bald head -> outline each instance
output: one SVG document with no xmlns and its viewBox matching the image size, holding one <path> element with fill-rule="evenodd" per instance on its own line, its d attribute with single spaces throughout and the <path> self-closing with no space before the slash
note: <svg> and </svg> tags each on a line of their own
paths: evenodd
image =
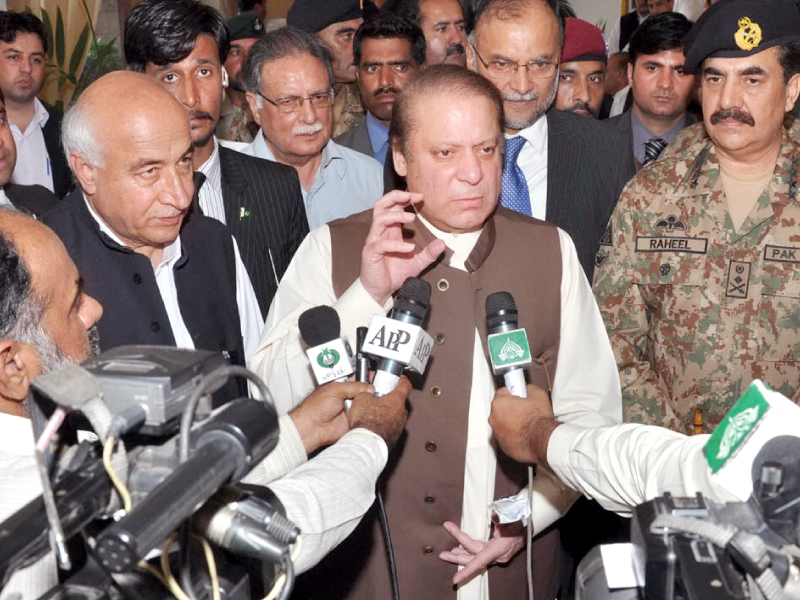
<svg viewBox="0 0 800 600">
<path fill-rule="evenodd" d="M 179 102 L 152 78 L 140 73 L 125 71 L 114 71 L 98 79 L 83 92 L 75 104 L 68 109 L 64 117 L 62 127 L 62 139 L 64 150 L 68 157 L 74 152 L 81 154 L 89 163 L 96 166 L 102 164 L 104 151 L 110 145 L 120 144 L 121 137 L 131 132 L 142 132 L 143 127 L 151 130 L 160 123 L 172 121 L 185 124 L 188 132 L 188 119 Z"/>
</svg>

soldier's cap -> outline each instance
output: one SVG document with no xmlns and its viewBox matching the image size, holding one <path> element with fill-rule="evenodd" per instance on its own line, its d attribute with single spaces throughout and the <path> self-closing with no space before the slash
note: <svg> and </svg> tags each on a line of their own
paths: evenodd
<svg viewBox="0 0 800 600">
<path fill-rule="evenodd" d="M 685 69 L 690 72 L 696 72 L 704 60 L 711 57 L 738 58 L 753 55 L 775 46 L 795 41 L 800 41 L 800 7 L 795 0 L 722 0 L 714 4 L 703 13 L 687 35 L 684 43 Z"/>
<path fill-rule="evenodd" d="M 250 38 L 261 38 L 265 33 L 265 28 L 262 22 L 258 16 L 254 11 L 246 11 L 231 18 L 227 21 L 230 37 L 230 41 L 233 41 Z"/>
<path fill-rule="evenodd" d="M 316 33 L 335 23 L 356 19 L 363 17 L 361 0 L 295 0 L 287 13 L 287 25 L 311 33 Z"/>
<path fill-rule="evenodd" d="M 576 61 L 607 61 L 607 47 L 601 30 L 595 26 L 581 19 L 568 17 L 565 23 L 563 47 L 561 57 L 561 64 Z"/>
</svg>

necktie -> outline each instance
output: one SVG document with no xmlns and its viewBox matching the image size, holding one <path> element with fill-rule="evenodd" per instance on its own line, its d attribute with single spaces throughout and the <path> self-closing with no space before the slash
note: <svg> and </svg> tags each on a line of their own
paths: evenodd
<svg viewBox="0 0 800 600">
<path fill-rule="evenodd" d="M 517 162 L 519 154 L 526 141 L 522 136 L 517 136 L 506 141 L 501 182 L 500 205 L 528 216 L 532 216 L 528 186 L 523 173 Z"/>
<path fill-rule="evenodd" d="M 644 167 L 657 159 L 660 154 L 667 145 L 667 142 L 661 138 L 657 137 L 653 137 L 645 142 L 645 158 L 643 164 Z"/>
</svg>

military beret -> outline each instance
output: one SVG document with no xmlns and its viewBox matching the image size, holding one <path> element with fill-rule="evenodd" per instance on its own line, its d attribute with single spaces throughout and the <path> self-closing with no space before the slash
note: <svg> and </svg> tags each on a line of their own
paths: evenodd
<svg viewBox="0 0 800 600">
<path fill-rule="evenodd" d="M 695 72 L 706 58 L 713 57 L 733 58 L 749 56 L 778 45 L 794 41 L 800 41 L 800 8 L 795 0 L 723 0 L 713 5 L 703 13 L 687 35 L 684 43 L 685 67 L 687 71 Z"/>
<path fill-rule="evenodd" d="M 601 30 L 588 22 L 581 19 L 569 17 L 565 19 L 564 40 L 561 58 L 562 63 L 577 61 L 607 61 L 607 47 Z"/>
<path fill-rule="evenodd" d="M 231 41 L 249 38 L 258 38 L 263 36 L 265 32 L 264 26 L 260 19 L 254 11 L 246 11 L 229 19 L 227 22 Z"/>
<path fill-rule="evenodd" d="M 318 32 L 333 24 L 362 17 L 362 0 L 295 0 L 289 10 L 287 16 L 287 25 L 307 32 L 314 33 Z"/>
</svg>

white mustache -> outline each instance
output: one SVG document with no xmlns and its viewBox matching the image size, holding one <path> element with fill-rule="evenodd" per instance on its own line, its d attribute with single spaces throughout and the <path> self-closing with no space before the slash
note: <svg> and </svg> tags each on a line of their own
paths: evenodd
<svg viewBox="0 0 800 600">
<path fill-rule="evenodd" d="M 523 94 L 518 93 L 513 91 L 509 91 L 503 96 L 503 100 L 510 101 L 535 101 L 539 99 L 539 95 L 538 92 L 533 91 Z"/>
<path fill-rule="evenodd" d="M 299 124 L 295 126 L 292 130 L 292 135 L 308 135 L 316 133 L 323 129 L 323 124 L 319 121 L 315 122 L 317 123 L 306 125 L 308 124 Z"/>
</svg>

